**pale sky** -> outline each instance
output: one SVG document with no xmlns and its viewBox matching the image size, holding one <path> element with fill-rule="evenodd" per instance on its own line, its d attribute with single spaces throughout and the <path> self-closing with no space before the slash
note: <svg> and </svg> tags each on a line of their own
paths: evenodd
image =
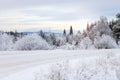
<svg viewBox="0 0 120 80">
<path fill-rule="evenodd" d="M 105 16 L 109 19 L 110 19 L 114 18 L 117 13 L 120 12 L 120 0 L 0 0 L 0 30 L 15 30 L 22 31 L 32 29 L 61 29 L 59 30 L 68 29 L 72 25 L 75 30 L 81 30 L 85 29 L 88 22 L 90 23 L 96 21 L 94 20 L 98 20 L 100 16 Z"/>
</svg>

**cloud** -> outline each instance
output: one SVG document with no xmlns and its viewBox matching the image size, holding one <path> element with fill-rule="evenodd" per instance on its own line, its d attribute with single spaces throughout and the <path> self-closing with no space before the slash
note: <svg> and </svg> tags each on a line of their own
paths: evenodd
<svg viewBox="0 0 120 80">
<path fill-rule="evenodd" d="M 108 18 L 112 18 L 113 15 L 114 17 L 116 13 L 119 12 L 120 2 L 120 0 L 1 0 L 0 3 L 0 28 L 1 30 L 1 26 L 5 25 L 7 26 L 11 26 L 10 24 L 14 25 L 15 24 L 25 26 L 28 28 L 34 26 L 34 25 L 39 23 L 40 24 L 36 26 L 52 26 L 53 25 L 57 26 L 62 25 L 66 26 L 71 25 L 82 26 L 82 29 L 86 27 L 86 24 L 84 23 L 91 22 L 98 19 L 101 16 L 107 16 Z M 25 25 L 26 23 L 27 25 L 27 26 Z M 21 26 L 20 29 L 22 29 Z M 23 28 L 25 28 L 24 26 Z M 31 25 L 33 26 L 30 26 Z"/>
<path fill-rule="evenodd" d="M 89 0 L 51 0 L 53 1 L 49 0 L 1 0 L 0 3 L 0 8 L 3 9 L 8 9 L 23 8 L 27 7 L 40 6 L 53 6 L 51 5 L 56 6 L 66 7 L 69 6 L 69 7 L 72 6 L 72 7 L 76 6 L 80 7 L 84 5 L 85 6 L 91 7 L 91 6 L 95 7 L 99 8 L 97 7 L 101 8 L 99 7 L 105 7 L 103 8 L 107 7 L 107 8 L 111 6 L 114 7 L 119 6 L 120 1 L 118 0 L 98 0 L 100 1 L 96 0 L 91 0 L 93 1 Z"/>
</svg>

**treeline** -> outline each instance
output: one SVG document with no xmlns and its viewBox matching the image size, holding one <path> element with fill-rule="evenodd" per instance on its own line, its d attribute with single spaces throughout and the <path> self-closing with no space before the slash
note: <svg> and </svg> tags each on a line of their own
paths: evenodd
<svg viewBox="0 0 120 80">
<path fill-rule="evenodd" d="M 18 33 L 17 31 L 13 32 L 0 32 L 0 50 L 37 50 L 60 49 L 104 49 L 119 48 L 120 42 L 119 43 L 120 37 L 120 14 L 117 14 L 116 17 L 117 18 L 113 20 L 108 22 L 107 18 L 105 17 L 99 17 L 101 18 L 97 21 L 93 23 L 89 24 L 87 24 L 87 28 L 83 32 L 79 31 L 78 31 L 76 35 L 73 31 L 73 27 L 71 25 L 70 28 L 68 35 L 65 29 L 64 29 L 62 34 L 60 35 L 59 36 L 54 33 L 49 33 L 51 34 L 47 35 L 41 30 L 37 33 L 30 34 L 24 33 Z"/>
</svg>

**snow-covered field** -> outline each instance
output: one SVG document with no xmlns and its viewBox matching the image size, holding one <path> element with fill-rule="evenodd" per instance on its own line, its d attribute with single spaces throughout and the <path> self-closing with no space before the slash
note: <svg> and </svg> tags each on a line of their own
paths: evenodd
<svg viewBox="0 0 120 80">
<path fill-rule="evenodd" d="M 120 50 L 118 49 L 110 49 L 104 50 L 104 49 L 102 50 L 49 50 L 31 51 L 10 51 L 0 52 L 0 80 L 120 80 Z"/>
</svg>

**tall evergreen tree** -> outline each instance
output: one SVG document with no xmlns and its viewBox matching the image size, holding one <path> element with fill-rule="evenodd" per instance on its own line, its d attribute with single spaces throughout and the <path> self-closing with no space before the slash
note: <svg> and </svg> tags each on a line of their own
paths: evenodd
<svg viewBox="0 0 120 80">
<path fill-rule="evenodd" d="M 64 28 L 63 35 L 66 36 L 66 30 Z"/>
<path fill-rule="evenodd" d="M 87 22 L 87 30 L 89 33 L 90 29 L 89 24 Z"/>
<path fill-rule="evenodd" d="M 113 36 L 116 40 L 117 45 L 119 40 L 120 42 L 120 14 L 119 12 L 116 16 L 117 20 L 116 19 L 116 24 L 114 25 L 112 29 L 113 29 Z"/>
<path fill-rule="evenodd" d="M 41 30 L 40 29 L 39 36 L 40 36 L 44 39 L 46 39 L 46 37 L 45 33 Z"/>
<path fill-rule="evenodd" d="M 47 40 L 49 44 L 54 45 L 56 44 L 56 37 L 54 33 L 51 33 L 49 36 L 48 40 Z"/>
<path fill-rule="evenodd" d="M 120 18 L 120 14 L 119 12 L 116 16 L 119 20 Z"/>
<path fill-rule="evenodd" d="M 18 34 L 17 30 L 15 30 L 14 37 L 14 41 L 17 41 Z"/>
<path fill-rule="evenodd" d="M 70 28 L 70 35 L 73 35 L 73 29 L 71 25 Z"/>
</svg>

